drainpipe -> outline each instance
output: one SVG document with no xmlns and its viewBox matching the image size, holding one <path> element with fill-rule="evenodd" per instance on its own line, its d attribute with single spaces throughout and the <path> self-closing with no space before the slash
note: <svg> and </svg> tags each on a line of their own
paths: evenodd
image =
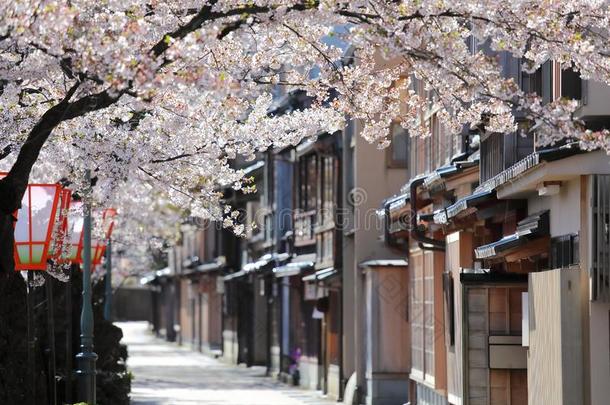
<svg viewBox="0 0 610 405">
<path fill-rule="evenodd" d="M 417 209 L 417 189 L 424 181 L 425 177 L 419 177 L 410 182 L 410 196 L 411 206 L 414 215 L 411 215 L 410 222 L 411 227 L 410 232 L 410 236 L 414 241 L 418 242 L 418 246 L 423 250 L 445 251 L 445 242 L 443 241 L 427 237 L 422 230 L 419 229 L 417 222 L 417 217 L 416 213 Z"/>
</svg>

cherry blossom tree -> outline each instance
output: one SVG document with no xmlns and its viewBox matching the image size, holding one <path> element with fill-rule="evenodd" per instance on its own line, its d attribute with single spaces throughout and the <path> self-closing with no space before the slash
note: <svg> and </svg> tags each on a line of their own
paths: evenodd
<svg viewBox="0 0 610 405">
<path fill-rule="evenodd" d="M 242 172 L 231 169 L 231 161 L 239 156 L 250 158 L 269 147 L 293 145 L 322 131 L 341 130 L 347 117 L 364 121 L 363 137 L 386 147 L 389 124 L 397 120 L 414 136 L 426 136 L 429 131 L 420 111 L 433 107 L 444 126 L 458 133 L 464 124 L 479 125 L 483 119 L 488 131 L 509 132 L 517 129 L 513 112 L 520 108 L 534 124 L 541 141 L 551 143 L 566 137 L 577 138 L 583 148 L 609 148 L 607 131 L 591 132 L 573 117 L 577 103 L 560 99 L 544 104 L 536 95 L 524 93 L 513 80 L 503 77 L 493 53 L 472 50 L 467 39 L 476 38 L 495 52 L 508 52 L 524 61 L 525 68 L 533 70 L 549 59 L 578 71 L 583 78 L 610 83 L 609 10 L 602 0 L 519 0 L 508 2 L 496 0 L 466 1 L 306 0 L 15 0 L 0 3 L 0 164 L 10 171 L 0 182 L 0 270 L 11 269 L 12 217 L 30 179 L 45 180 L 69 179 L 76 189 L 85 189 L 83 171 L 90 168 L 97 180 L 92 202 L 117 205 L 132 232 L 140 235 L 151 226 L 161 227 L 173 221 L 177 209 L 187 209 L 190 215 L 223 217 L 218 187 L 244 187 Z M 278 88 L 285 92 L 303 89 L 313 99 L 311 107 L 279 116 L 268 114 Z M 330 40 L 334 36 L 353 47 L 352 63 L 340 63 L 344 51 Z M 409 87 L 412 76 L 423 82 L 430 97 L 423 97 Z"/>
</svg>

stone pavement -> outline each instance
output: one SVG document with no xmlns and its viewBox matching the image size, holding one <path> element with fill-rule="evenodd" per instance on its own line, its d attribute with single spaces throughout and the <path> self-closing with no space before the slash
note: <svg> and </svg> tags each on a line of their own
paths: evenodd
<svg viewBox="0 0 610 405">
<path fill-rule="evenodd" d="M 116 324 L 123 329 L 124 337 L 123 342 L 128 345 L 128 368 L 134 375 L 131 398 L 133 405 L 333 405 L 337 402 L 322 398 L 321 393 L 304 390 L 286 385 L 264 375 L 265 370 L 261 367 L 247 368 L 224 364 L 220 361 L 182 347 L 157 339 L 149 332 L 147 322 L 130 322 Z"/>
</svg>

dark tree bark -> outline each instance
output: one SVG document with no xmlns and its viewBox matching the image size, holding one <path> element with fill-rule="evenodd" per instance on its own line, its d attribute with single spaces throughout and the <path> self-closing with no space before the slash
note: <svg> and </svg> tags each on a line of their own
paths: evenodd
<svg viewBox="0 0 610 405">
<path fill-rule="evenodd" d="M 15 266 L 13 254 L 13 245 L 14 241 L 13 226 L 13 217 L 2 212 L 0 212 L 0 274 L 5 274 L 13 270 Z"/>
<path fill-rule="evenodd" d="M 20 274 L 12 271 L 11 273 L 0 274 L 0 337 L 0 404 L 24 404 L 28 405 L 24 388 L 28 386 L 27 354 L 26 293 L 26 286 Z"/>
</svg>

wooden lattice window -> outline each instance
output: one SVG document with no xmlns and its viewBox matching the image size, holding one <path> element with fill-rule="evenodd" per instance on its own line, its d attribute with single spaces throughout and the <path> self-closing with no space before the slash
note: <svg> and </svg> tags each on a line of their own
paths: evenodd
<svg viewBox="0 0 610 405">
<path fill-rule="evenodd" d="M 423 252 L 414 252 L 410 258 L 410 271 L 411 277 L 410 290 L 410 308 L 411 334 L 412 368 L 417 371 L 422 379 L 424 374 L 424 283 Z"/>
<path fill-rule="evenodd" d="M 565 268 L 578 263 L 579 263 L 579 236 L 576 234 L 569 234 L 551 238 L 550 269 Z"/>
</svg>

